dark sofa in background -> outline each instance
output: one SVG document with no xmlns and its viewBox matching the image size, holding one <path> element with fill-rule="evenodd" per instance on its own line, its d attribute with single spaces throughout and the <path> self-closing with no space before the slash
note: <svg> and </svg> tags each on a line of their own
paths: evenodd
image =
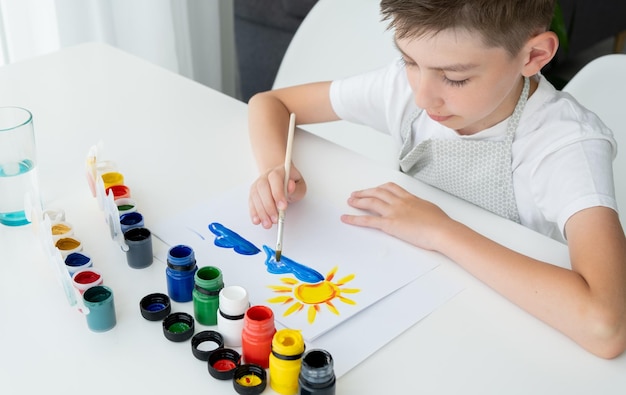
<svg viewBox="0 0 626 395">
<path fill-rule="evenodd" d="M 626 2 L 622 0 L 620 1 L 574 0 L 559 0 L 566 28 L 569 38 L 569 51 L 566 53 L 561 49 L 558 55 L 559 61 L 564 61 L 577 55 L 596 44 L 609 38 L 616 37 L 626 30 Z M 616 47 L 624 44 L 623 42 L 614 48 L 617 53 L 624 49 Z"/>
<path fill-rule="evenodd" d="M 255 93 L 271 89 L 277 72 L 284 54 L 292 38 L 303 19 L 318 0 L 234 0 L 234 17 L 236 52 L 238 60 L 239 77 L 241 100 L 246 102 Z"/>
</svg>

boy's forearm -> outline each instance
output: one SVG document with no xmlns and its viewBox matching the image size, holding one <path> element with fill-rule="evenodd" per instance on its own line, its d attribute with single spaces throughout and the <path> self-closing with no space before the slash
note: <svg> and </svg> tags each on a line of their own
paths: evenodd
<svg viewBox="0 0 626 395">
<path fill-rule="evenodd" d="M 511 301 L 530 313 L 566 335 L 594 354 L 607 358 L 615 357 L 623 347 L 623 325 L 609 324 L 613 317 L 624 317 L 624 304 L 623 285 L 619 286 L 622 276 L 606 281 L 596 278 L 585 278 L 581 273 L 536 260 L 513 251 L 490 240 L 457 222 L 453 227 L 444 248 L 440 251 L 452 259 L 469 272 Z M 607 333 L 615 330 L 619 330 L 621 334 Z M 607 291 L 614 294 L 607 296 Z"/>
<path fill-rule="evenodd" d="M 260 93 L 252 97 L 249 102 L 249 123 L 250 139 L 259 170 L 262 172 L 282 164 L 284 160 L 290 112 L 296 113 L 296 125 L 334 121 L 339 119 L 333 110 L 329 96 L 330 82 L 325 81 L 286 88 Z"/>
<path fill-rule="evenodd" d="M 285 154 L 289 117 L 289 113 L 285 106 L 268 92 L 260 94 L 257 94 L 250 99 L 249 104 L 248 121 L 249 125 L 250 143 L 256 160 L 257 166 L 260 172 L 264 172 L 269 169 L 283 164 Z"/>
</svg>

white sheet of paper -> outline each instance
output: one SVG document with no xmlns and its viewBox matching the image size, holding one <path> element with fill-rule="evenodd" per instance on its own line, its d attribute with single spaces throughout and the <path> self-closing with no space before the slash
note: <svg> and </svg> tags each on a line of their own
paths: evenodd
<svg viewBox="0 0 626 395">
<path fill-rule="evenodd" d="M 420 277 L 374 304 L 364 311 L 339 325 L 307 345 L 307 349 L 319 348 L 327 350 L 333 355 L 335 376 L 340 377 L 345 374 L 385 345 L 434 311 L 464 289 L 460 283 L 451 280 L 435 269 Z"/>
<path fill-rule="evenodd" d="M 276 226 L 269 230 L 251 224 L 247 204 L 248 190 L 246 185 L 213 199 L 206 204 L 194 207 L 151 229 L 154 234 L 170 245 L 184 244 L 193 248 L 199 266 L 216 266 L 222 270 L 225 285 L 240 285 L 247 289 L 252 303 L 270 306 L 275 314 L 275 318 L 282 326 L 301 330 L 306 341 L 311 341 L 390 294 L 438 266 L 431 254 L 378 231 L 344 224 L 339 219 L 341 212 L 322 202 L 306 199 L 291 205 L 287 210 L 283 243 L 283 261 L 287 258 L 313 269 L 326 278 L 321 282 L 332 283 L 315 286 L 325 288 L 326 292 L 319 291 L 322 296 L 301 301 L 311 287 L 291 274 L 273 274 L 268 272 L 265 262 L 268 256 L 263 250 L 264 244 L 274 250 L 276 243 Z M 242 255 L 229 248 L 218 247 L 214 244 L 215 236 L 207 227 L 212 222 L 220 223 L 255 245 L 261 252 L 255 255 Z M 285 303 L 273 303 L 269 301 L 279 296 L 292 297 Z M 303 306 L 300 310 L 284 316 L 289 307 Z M 313 322 L 308 318 L 311 309 L 316 309 Z M 283 292 L 277 292 L 269 286 L 283 286 Z M 326 302 L 334 306 L 338 314 L 331 312 Z M 359 290 L 352 293 L 341 293 L 343 289 Z M 326 277 L 336 267 L 332 280 Z M 282 282 L 283 277 L 289 279 L 288 283 Z M 304 290 L 296 295 L 296 289 Z M 419 299 L 411 303 L 421 304 Z"/>
</svg>

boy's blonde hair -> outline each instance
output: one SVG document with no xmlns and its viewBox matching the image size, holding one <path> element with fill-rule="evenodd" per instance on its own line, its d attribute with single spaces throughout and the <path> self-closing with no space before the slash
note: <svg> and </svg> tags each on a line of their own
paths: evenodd
<svg viewBox="0 0 626 395">
<path fill-rule="evenodd" d="M 382 0 L 380 5 L 383 20 L 390 20 L 389 27 L 395 29 L 396 38 L 420 37 L 431 34 L 435 34 L 443 30 L 456 28 L 479 32 L 482 36 L 485 44 L 490 47 L 502 47 L 514 56 L 519 52 L 528 39 L 549 29 L 554 11 L 556 0 Z"/>
</svg>

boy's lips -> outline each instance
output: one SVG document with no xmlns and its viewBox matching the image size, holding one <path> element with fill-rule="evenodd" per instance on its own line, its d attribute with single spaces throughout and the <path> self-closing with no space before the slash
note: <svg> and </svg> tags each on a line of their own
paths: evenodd
<svg viewBox="0 0 626 395">
<path fill-rule="evenodd" d="M 445 116 L 430 114 L 432 113 L 427 113 L 430 118 L 437 122 L 443 122 L 447 120 L 453 116 L 451 115 Z"/>
</svg>

